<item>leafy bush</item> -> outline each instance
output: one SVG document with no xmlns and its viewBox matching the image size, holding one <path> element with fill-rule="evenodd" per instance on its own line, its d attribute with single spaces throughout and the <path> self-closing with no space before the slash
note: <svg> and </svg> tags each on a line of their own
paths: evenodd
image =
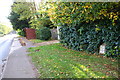
<svg viewBox="0 0 120 80">
<path fill-rule="evenodd" d="M 18 30 L 18 34 L 21 36 L 24 36 L 25 38 L 25 32 L 22 30 Z"/>
<path fill-rule="evenodd" d="M 55 24 L 58 25 L 58 24 L 62 24 L 62 25 L 66 24 L 70 26 L 74 26 L 72 25 L 76 26 L 76 23 L 82 22 L 86 22 L 93 21 L 100 19 L 104 19 L 106 17 L 112 20 L 112 24 L 116 23 L 115 22 L 115 20 L 119 20 L 119 17 L 120 13 L 119 15 L 120 9 L 119 11 L 120 6 L 120 2 L 106 2 L 108 3 L 104 2 L 58 2 L 54 3 L 46 3 L 51 6 L 48 6 L 48 10 L 47 11 L 51 21 Z"/>
<path fill-rule="evenodd" d="M 13 30 L 12 28 L 1 23 L 0 24 L 0 34 L 7 34 Z"/>
<path fill-rule="evenodd" d="M 40 30 L 38 29 L 36 29 L 36 38 L 39 39 L 40 39 Z"/>
<path fill-rule="evenodd" d="M 105 43 L 106 45 L 106 54 L 104 55 L 114 57 L 120 56 L 120 37 L 119 33 L 120 29 L 119 27 L 120 25 L 118 24 L 117 24 L 114 26 L 113 26 L 111 21 L 108 20 L 101 20 L 99 21 L 97 21 L 89 23 L 81 23 L 78 25 L 74 27 L 68 27 L 64 26 L 60 29 L 60 33 L 61 43 L 62 43 L 69 48 L 80 51 L 80 50 L 84 50 L 88 52 L 89 53 L 94 54 L 92 53 L 97 53 L 99 52 L 99 48 L 101 44 Z M 109 21 L 109 25 L 108 22 L 108 21 Z M 117 23 L 119 23 L 118 21 Z"/>
<path fill-rule="evenodd" d="M 34 28 L 35 25 L 36 28 L 35 29 L 39 29 L 45 26 L 46 27 L 51 28 L 55 27 L 52 23 L 49 18 L 45 18 L 41 19 L 42 17 L 39 18 L 35 20 L 31 20 L 30 22 L 32 23 L 30 25 Z"/>
<path fill-rule="evenodd" d="M 40 29 L 39 34 L 41 40 L 47 40 L 51 38 L 51 32 L 49 28 L 45 27 L 44 27 Z"/>
<path fill-rule="evenodd" d="M 0 34 L 3 34 L 3 32 L 0 32 Z"/>
</svg>

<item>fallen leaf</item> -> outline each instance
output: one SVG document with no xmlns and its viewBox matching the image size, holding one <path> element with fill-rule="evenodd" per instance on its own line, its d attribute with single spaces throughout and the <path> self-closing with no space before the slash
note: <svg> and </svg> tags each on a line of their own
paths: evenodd
<svg viewBox="0 0 120 80">
<path fill-rule="evenodd" d="M 65 72 L 60 72 L 60 74 L 63 74 Z"/>
<path fill-rule="evenodd" d="M 108 64 L 103 64 L 106 66 Z"/>
<path fill-rule="evenodd" d="M 37 49 L 37 50 L 34 51 L 36 52 L 41 51 L 39 50 L 41 49 Z"/>
<path fill-rule="evenodd" d="M 116 60 L 111 60 L 114 62 Z"/>
</svg>

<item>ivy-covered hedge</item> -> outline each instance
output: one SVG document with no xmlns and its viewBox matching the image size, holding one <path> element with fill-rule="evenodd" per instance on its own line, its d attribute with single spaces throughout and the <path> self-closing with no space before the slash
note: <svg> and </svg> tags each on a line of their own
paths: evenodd
<svg viewBox="0 0 120 80">
<path fill-rule="evenodd" d="M 78 51 L 83 50 L 87 51 L 87 52 L 92 54 L 97 53 L 99 52 L 99 48 L 102 43 L 106 44 L 106 51 L 105 56 L 115 57 L 120 56 L 120 32 L 119 34 L 120 30 L 120 25 L 118 21 L 115 26 L 113 26 L 110 20 L 99 20 L 97 21 L 96 21 L 88 23 L 81 23 L 74 27 L 68 27 L 64 26 L 60 29 L 60 33 L 61 43 L 62 43 L 67 47 Z"/>
<path fill-rule="evenodd" d="M 80 39 L 78 38 L 80 38 L 77 34 L 76 29 L 73 27 L 64 27 L 60 28 L 60 40 L 61 38 L 60 42 L 65 44 L 63 45 L 74 50 L 78 50 L 79 52 L 80 48 Z"/>
</svg>

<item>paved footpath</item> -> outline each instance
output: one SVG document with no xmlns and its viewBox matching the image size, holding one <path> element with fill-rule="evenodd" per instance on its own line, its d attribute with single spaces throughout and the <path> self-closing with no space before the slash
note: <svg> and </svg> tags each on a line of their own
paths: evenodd
<svg viewBox="0 0 120 80">
<path fill-rule="evenodd" d="M 18 40 L 18 38 L 15 38 L 12 46 L 11 49 L 10 55 L 8 60 L 6 68 L 4 73 L 3 78 L 36 78 L 36 72 L 34 67 L 31 63 L 30 60 L 27 55 L 29 53 L 25 50 L 27 50 L 27 48 L 33 46 L 29 43 L 27 43 L 27 46 L 21 46 L 21 45 Z"/>
</svg>

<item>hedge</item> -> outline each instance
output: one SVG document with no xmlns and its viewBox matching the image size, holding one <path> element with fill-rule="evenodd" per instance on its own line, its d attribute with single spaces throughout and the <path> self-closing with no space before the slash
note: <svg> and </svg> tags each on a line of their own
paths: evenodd
<svg viewBox="0 0 120 80">
<path fill-rule="evenodd" d="M 45 27 L 44 27 L 40 29 L 39 32 L 39 36 L 40 40 L 49 40 L 51 37 L 51 32 L 49 28 Z"/>
<path fill-rule="evenodd" d="M 97 21 L 88 23 L 81 23 L 76 26 L 72 27 L 66 27 L 65 25 L 60 29 L 60 33 L 61 43 L 65 44 L 63 45 L 65 46 L 72 49 L 79 51 L 83 50 L 88 52 L 89 53 L 94 54 L 94 53 L 98 54 L 99 53 L 99 49 L 100 45 L 104 43 L 105 45 L 106 43 L 106 51 L 105 56 L 112 57 L 116 57 L 120 56 L 120 32 L 119 34 L 120 28 L 120 24 L 118 24 L 114 26 L 112 25 L 111 21 L 107 20 L 101 20 Z M 108 23 L 109 21 L 109 25 Z M 118 21 L 117 23 L 119 23 Z"/>
</svg>

